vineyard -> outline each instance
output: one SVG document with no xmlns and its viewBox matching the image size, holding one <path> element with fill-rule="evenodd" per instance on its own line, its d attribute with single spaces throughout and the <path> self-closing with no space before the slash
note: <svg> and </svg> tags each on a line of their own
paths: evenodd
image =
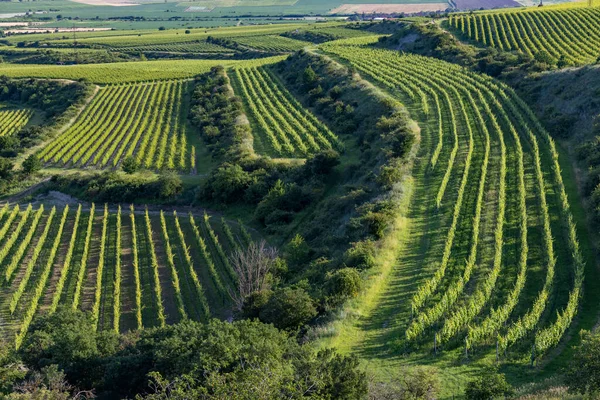
<svg viewBox="0 0 600 400">
<path fill-rule="evenodd" d="M 33 111 L 29 109 L 0 109 L 0 136 L 8 136 L 14 134 L 27 124 L 33 115 Z"/>
<path fill-rule="evenodd" d="M 540 355 L 557 345 L 569 327 L 578 308 L 583 282 L 584 265 L 558 162 L 558 154 L 553 141 L 529 108 L 510 88 L 488 77 L 470 72 L 456 65 L 424 57 L 351 45 L 352 41 L 322 45 L 326 52 L 348 60 L 358 71 L 382 85 L 412 107 L 414 113 L 431 122 L 423 126 L 420 162 L 414 173 L 419 184 L 411 213 L 421 234 L 414 234 L 397 268 L 415 274 L 398 295 L 396 285 L 394 311 L 400 313 L 395 324 L 386 328 L 387 334 L 414 346 L 425 343 L 433 349 L 461 347 L 468 353 L 487 346 L 502 350 L 515 349 Z"/>
<path fill-rule="evenodd" d="M 449 25 L 461 34 L 484 45 L 497 48 L 505 51 L 518 51 L 533 57 L 542 50 L 546 52 L 557 61 L 561 61 L 568 65 L 577 65 L 594 63 L 600 55 L 600 8 L 596 7 L 584 8 L 566 8 L 517 11 L 507 11 L 455 16 L 449 17 Z"/>
<path fill-rule="evenodd" d="M 252 239 L 248 231 L 241 225 L 206 215 L 182 215 L 134 208 L 109 210 L 106 206 L 97 208 L 93 205 L 87 210 L 83 206 L 45 209 L 42 204 L 37 208 L 4 205 L 0 210 L 0 269 L 4 284 L 0 290 L 3 337 L 14 337 L 16 346 L 20 346 L 35 315 L 55 312 L 60 306 L 90 311 L 99 330 L 125 331 L 136 328 L 159 326 L 187 318 L 204 322 L 211 316 L 224 317 L 230 300 L 228 291 L 233 284 L 235 277 L 227 255 L 237 248 L 248 245 Z"/>
<path fill-rule="evenodd" d="M 311 45 L 311 43 L 293 39 L 287 37 L 275 35 L 266 35 L 262 36 L 253 36 L 243 37 L 223 38 L 232 40 L 233 42 L 245 47 L 261 51 L 279 53 L 291 52 L 296 51 Z"/>
<path fill-rule="evenodd" d="M 158 45 L 144 45 L 132 47 L 112 47 L 111 49 L 120 51 L 131 52 L 163 52 L 186 53 L 231 53 L 232 50 L 216 44 L 203 41 L 198 41 L 196 42 L 177 43 Z"/>
<path fill-rule="evenodd" d="M 125 62 L 101 64 L 61 65 L 39 65 L 29 64 L 25 65 L 4 63 L 0 65 L 0 74 L 13 78 L 24 78 L 39 77 L 57 79 L 69 79 L 73 80 L 84 79 L 97 84 L 110 84 L 130 82 L 144 82 L 171 79 L 183 79 L 192 78 L 197 75 L 208 72 L 213 67 L 220 65 L 246 67 L 253 67 L 279 62 L 285 56 L 276 56 L 257 59 L 243 60 L 165 60 L 134 62 Z"/>
<path fill-rule="evenodd" d="M 126 157 L 135 157 L 139 164 L 146 168 L 158 170 L 165 168 L 186 171 L 196 162 L 189 157 L 192 153 L 187 141 L 185 98 L 190 83 L 186 81 L 162 81 L 157 83 L 114 85 L 101 88 L 93 99 L 72 125 L 50 143 L 39 153 L 39 157 L 45 162 L 51 165 L 78 167 L 95 166 L 101 168 L 117 168 Z"/>
<path fill-rule="evenodd" d="M 335 134 L 306 109 L 288 92 L 274 75 L 267 68 L 236 68 L 230 74 L 235 92 L 242 97 L 248 115 L 254 127 L 255 141 L 254 146 L 258 152 L 276 156 L 301 157 L 312 154 L 324 149 L 334 148 L 341 149 L 341 143 Z"/>
</svg>

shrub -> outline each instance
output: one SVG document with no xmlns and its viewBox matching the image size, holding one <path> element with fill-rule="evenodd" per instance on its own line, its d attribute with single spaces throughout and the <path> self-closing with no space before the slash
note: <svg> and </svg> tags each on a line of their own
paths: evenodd
<svg viewBox="0 0 600 400">
<path fill-rule="evenodd" d="M 570 391 L 577 393 L 593 395 L 600 394 L 600 335 L 591 333 L 588 331 L 581 331 L 581 343 L 577 348 L 568 368 L 565 379 Z"/>
<path fill-rule="evenodd" d="M 131 156 L 124 159 L 122 165 L 122 169 L 125 173 L 130 174 L 132 174 L 138 171 L 140 166 L 136 158 L 136 157 Z"/>
<path fill-rule="evenodd" d="M 38 157 L 36 155 L 32 154 L 25 159 L 22 164 L 23 170 L 27 175 L 32 174 L 38 171 L 42 168 L 42 164 Z"/>
<path fill-rule="evenodd" d="M 336 166 L 340 163 L 340 158 L 339 153 L 333 150 L 326 150 L 318 153 L 312 156 L 307 160 L 304 168 L 306 172 L 310 175 L 328 175 L 333 169 Z"/>
<path fill-rule="evenodd" d="M 295 289 L 288 287 L 275 291 L 259 314 L 261 321 L 272 324 L 277 327 L 289 331 L 297 330 L 317 315 L 317 311 L 309 294 L 304 290 L 299 288 Z"/>
<path fill-rule="evenodd" d="M 329 274 L 327 283 L 329 295 L 332 301 L 337 304 L 349 298 L 356 297 L 359 293 L 362 287 L 362 280 L 358 271 L 353 268 L 344 268 Z"/>
<path fill-rule="evenodd" d="M 506 380 L 504 374 L 501 374 L 494 371 L 485 371 L 478 378 L 468 383 L 465 391 L 465 395 L 468 400 L 488 400 L 496 398 L 500 396 L 507 396 L 511 395 L 513 391 L 511 385 Z"/>
<path fill-rule="evenodd" d="M 369 240 L 353 243 L 351 248 L 346 251 L 345 256 L 345 264 L 349 267 L 355 268 L 361 270 L 371 269 L 376 263 L 375 253 L 376 251 L 375 242 Z"/>
<path fill-rule="evenodd" d="M 158 180 L 159 195 L 163 198 L 171 198 L 176 196 L 182 192 L 183 188 L 183 184 L 181 179 L 176 173 L 172 172 L 162 173 Z"/>
</svg>

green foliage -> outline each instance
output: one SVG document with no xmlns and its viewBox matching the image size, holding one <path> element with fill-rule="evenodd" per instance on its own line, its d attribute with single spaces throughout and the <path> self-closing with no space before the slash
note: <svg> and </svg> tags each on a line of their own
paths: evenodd
<svg viewBox="0 0 600 400">
<path fill-rule="evenodd" d="M 140 167 L 140 166 L 135 157 L 130 156 L 124 159 L 123 162 L 121 166 L 124 172 L 129 173 L 127 174 L 132 174 L 138 171 Z"/>
<path fill-rule="evenodd" d="M 294 289 L 290 287 L 276 290 L 259 313 L 259 317 L 263 322 L 272 324 L 278 328 L 290 331 L 294 331 L 302 327 L 317 315 L 317 311 L 309 294 L 301 288 Z"/>
<path fill-rule="evenodd" d="M 94 367 L 97 363 L 99 357 L 114 353 L 117 349 L 118 341 L 117 335 L 110 331 L 96 332 L 94 319 L 89 314 L 60 308 L 56 313 L 44 315 L 34 320 L 18 354 L 23 360 L 28 365 L 38 369 L 55 364 L 66 373 L 70 381 L 88 385 L 98 383 L 98 372 Z"/>
<path fill-rule="evenodd" d="M 577 347 L 574 355 L 570 360 L 565 380 L 571 392 L 590 395 L 593 397 L 600 393 L 600 335 L 592 333 L 588 331 L 581 331 L 581 342 Z"/>
<path fill-rule="evenodd" d="M 165 199 L 167 199 L 175 197 L 181 193 L 183 189 L 183 184 L 181 179 L 179 175 L 173 172 L 165 172 L 160 175 L 158 182 L 158 186 L 159 196 Z"/>
<path fill-rule="evenodd" d="M 376 246 L 374 241 L 370 240 L 365 241 L 353 243 L 351 248 L 348 249 L 345 254 L 345 264 L 346 266 L 361 270 L 366 270 L 376 266 Z"/>
<path fill-rule="evenodd" d="M 353 268 L 344 268 L 334 272 L 329 275 L 327 283 L 328 287 L 328 293 L 331 301 L 335 304 L 339 304 L 347 299 L 355 297 L 358 295 L 362 287 L 362 279 L 358 271 Z"/>
<path fill-rule="evenodd" d="M 465 390 L 465 395 L 468 400 L 487 400 L 509 396 L 514 392 L 511 386 L 506 380 L 504 375 L 493 371 L 486 371 L 468 384 Z"/>
<path fill-rule="evenodd" d="M 28 156 L 23 162 L 22 166 L 25 173 L 28 174 L 32 174 L 38 171 L 42 168 L 42 164 L 38 157 L 36 155 L 32 154 L 33 155 Z"/>
</svg>

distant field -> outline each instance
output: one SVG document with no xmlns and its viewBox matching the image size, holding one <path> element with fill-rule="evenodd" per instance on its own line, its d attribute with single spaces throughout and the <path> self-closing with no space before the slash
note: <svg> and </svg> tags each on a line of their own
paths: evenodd
<svg viewBox="0 0 600 400">
<path fill-rule="evenodd" d="M 236 37 L 231 40 L 242 46 L 263 51 L 274 52 L 291 52 L 299 50 L 307 46 L 313 45 L 311 43 L 302 41 L 276 35 L 266 35 L 262 36 Z"/>
<path fill-rule="evenodd" d="M 448 3 L 429 3 L 385 4 L 387 3 L 379 4 L 372 4 L 367 3 L 363 4 L 344 4 L 330 11 L 331 14 L 375 13 L 407 13 L 430 12 L 441 11 L 445 10 L 449 7 Z"/>
<path fill-rule="evenodd" d="M 163 60 L 156 61 L 128 62 L 104 64 L 68 65 L 61 66 L 53 65 L 34 65 L 0 64 L 0 75 L 18 78 L 31 77 L 57 78 L 77 80 L 82 78 L 94 83 L 103 84 L 130 82 L 138 82 L 169 79 L 178 79 L 191 78 L 199 74 L 207 72 L 214 66 L 221 65 L 231 66 L 235 65 L 246 66 L 257 66 L 280 61 L 285 56 L 278 56 L 260 59 L 248 60 Z"/>
</svg>

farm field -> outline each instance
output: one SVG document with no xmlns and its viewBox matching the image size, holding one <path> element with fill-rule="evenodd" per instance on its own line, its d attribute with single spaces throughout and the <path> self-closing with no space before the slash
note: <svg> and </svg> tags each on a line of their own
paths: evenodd
<svg viewBox="0 0 600 400">
<path fill-rule="evenodd" d="M 233 50 L 215 44 L 202 41 L 197 42 L 168 44 L 162 45 L 145 45 L 133 47 L 118 47 L 118 51 L 133 52 L 167 52 L 190 53 L 231 53 Z"/>
<path fill-rule="evenodd" d="M 213 67 L 218 65 L 235 66 L 258 66 L 279 61 L 282 56 L 275 56 L 266 58 L 246 60 L 166 60 L 131 62 L 98 64 L 64 65 L 35 65 L 1 64 L 0 69 L 0 74 L 13 78 L 23 78 L 40 77 L 78 80 L 83 78 L 98 84 L 110 84 L 130 82 L 141 82 L 157 80 L 180 79 L 191 78 L 203 72 L 207 72 Z"/>
<path fill-rule="evenodd" d="M 5 205 L 1 210 L 0 228 L 2 235 L 0 242 L 1 270 L 4 284 L 0 292 L 0 312 L 3 317 L 2 330 L 6 338 L 16 338 L 16 347 L 20 345 L 34 316 L 54 312 L 62 306 L 91 311 L 98 330 L 114 330 L 122 332 L 136 328 L 158 326 L 188 318 L 197 321 L 205 321 L 211 316 L 225 317 L 230 300 L 227 288 L 232 285 L 234 274 L 226 255 L 253 239 L 243 226 L 213 216 L 146 210 L 142 207 L 119 208 L 71 206 L 46 208 L 42 205 Z"/>
<path fill-rule="evenodd" d="M 518 51 L 533 56 L 544 51 L 557 61 L 562 62 L 566 65 L 576 65 L 587 64 L 595 62 L 599 56 L 600 40 L 599 34 L 600 8 L 576 8 L 558 7 L 549 9 L 531 10 L 532 9 L 486 13 L 477 13 L 471 16 L 466 15 L 456 16 L 449 19 L 450 26 L 457 32 L 481 44 L 506 51 Z"/>
<path fill-rule="evenodd" d="M 83 398 L 153 398 L 378 399 L 575 399 L 600 395 L 600 372 L 590 366 L 600 360 L 600 232 L 600 160 L 598 76 L 600 1 L 518 8 L 513 0 L 486 0 L 480 5 L 507 9 L 459 12 L 478 5 L 473 1 L 378 2 L 301 0 L 279 5 L 270 0 L 186 3 L 145 1 L 137 6 L 111 7 L 122 0 L 91 0 L 100 6 L 60 0 L 12 4 L 48 12 L 13 20 L 44 18 L 57 24 L 78 26 L 95 9 L 94 27 L 114 23 L 166 24 L 150 29 L 6 36 L 0 44 L 0 299 L 0 338 L 6 342 L 0 368 L 13 374 L 0 387 L 0 397 L 18 392 L 30 397 Z M 456 11 L 375 19 L 362 13 L 449 7 Z M 220 17 L 238 19 L 238 27 L 198 28 L 195 24 Z M 344 22 L 321 21 L 323 14 L 335 12 L 356 13 Z M 288 10 L 312 10 L 289 18 Z"/>
<path fill-rule="evenodd" d="M 266 35 L 262 36 L 236 37 L 230 39 L 237 44 L 249 48 L 267 52 L 291 52 L 299 50 L 307 46 L 313 45 L 311 43 L 297 40 L 286 37 L 274 35 Z"/>
<path fill-rule="evenodd" d="M 16 132 L 27 124 L 33 114 L 33 111 L 28 109 L 6 109 L 0 107 L 0 136 L 7 136 L 11 135 Z"/>
<path fill-rule="evenodd" d="M 234 91 L 242 98 L 250 118 L 255 128 L 255 147 L 259 153 L 264 153 L 275 156 L 298 157 L 303 157 L 324 149 L 341 148 L 341 144 L 337 136 L 297 101 L 266 68 L 236 68 L 230 75 L 233 81 Z"/>
<path fill-rule="evenodd" d="M 333 42 L 320 46 L 327 52 L 345 60 L 366 76 L 390 90 L 421 114 L 425 121 L 420 161 L 415 173 L 418 184 L 414 196 L 416 200 L 409 213 L 412 233 L 378 300 L 386 305 L 373 309 L 364 322 L 335 340 L 336 344 L 347 346 L 345 339 L 362 336 L 365 340 L 348 346 L 363 349 L 373 349 L 375 359 L 379 346 L 391 342 L 401 347 L 446 350 L 455 349 L 478 357 L 496 349 L 529 359 L 533 347 L 535 356 L 539 357 L 557 345 L 569 329 L 582 299 L 585 266 L 559 166 L 556 145 L 524 102 L 509 87 L 484 76 L 470 73 L 452 64 L 414 55 L 403 55 L 387 50 L 372 50 L 350 45 Z M 355 330 L 362 326 L 379 326 L 380 322 L 391 318 L 394 322 L 383 328 L 358 334 Z"/>
<path fill-rule="evenodd" d="M 188 144 L 186 129 L 186 119 L 185 96 L 189 89 L 190 81 L 163 81 L 155 83 L 116 85 L 102 87 L 72 125 L 45 147 L 39 154 L 39 158 L 50 165 L 82 167 L 95 166 L 102 168 L 117 168 L 125 158 L 134 157 L 138 163 L 146 168 L 158 170 L 165 168 L 189 171 L 196 162 L 189 157 L 196 154 Z"/>
</svg>

